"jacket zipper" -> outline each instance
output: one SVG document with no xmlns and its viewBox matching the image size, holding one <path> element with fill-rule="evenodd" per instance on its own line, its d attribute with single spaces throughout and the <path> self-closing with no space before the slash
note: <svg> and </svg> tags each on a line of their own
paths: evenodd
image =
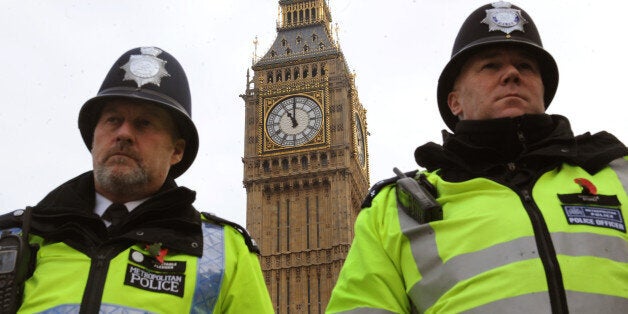
<svg viewBox="0 0 628 314">
<path fill-rule="evenodd" d="M 531 195 L 530 191 L 533 184 L 528 188 L 521 189 L 519 194 L 522 200 L 523 205 L 530 219 L 534 234 L 539 256 L 543 265 L 545 272 L 552 313 L 557 314 L 569 313 L 561 271 L 548 227 L 542 214 Z M 522 145 L 523 151 L 528 151 L 527 140 L 521 129 L 520 121 L 519 120 L 517 135 L 520 144 Z M 514 172 L 516 168 L 513 163 L 511 172 Z M 536 182 L 538 177 L 531 181 Z"/>
<path fill-rule="evenodd" d="M 545 270 L 552 313 L 560 314 L 569 312 L 560 267 L 556 256 L 556 252 L 546 223 L 539 209 L 527 189 L 520 190 L 520 197 L 522 198 L 524 207 L 531 221 L 534 232 L 536 242 L 539 255 Z"/>
<path fill-rule="evenodd" d="M 98 313 L 101 306 L 104 287 L 111 259 L 116 255 L 117 250 L 111 246 L 97 248 L 96 254 L 92 255 L 92 259 L 89 274 L 80 308 L 80 314 Z"/>
</svg>

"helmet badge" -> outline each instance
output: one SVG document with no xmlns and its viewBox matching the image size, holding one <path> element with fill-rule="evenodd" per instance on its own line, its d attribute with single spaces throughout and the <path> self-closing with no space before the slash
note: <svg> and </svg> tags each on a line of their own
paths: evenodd
<svg viewBox="0 0 628 314">
<path fill-rule="evenodd" d="M 510 2 L 500 1 L 498 2 L 492 3 L 494 9 L 485 10 L 487 15 L 481 22 L 488 25 L 490 31 L 501 31 L 508 35 L 513 31 L 518 30 L 522 32 L 525 32 L 523 25 L 529 23 L 522 15 L 520 10 L 512 8 Z"/>
<path fill-rule="evenodd" d="M 156 57 L 163 51 L 154 47 L 142 47 L 140 50 L 141 54 L 135 55 L 131 55 L 128 62 L 119 68 L 126 70 L 123 80 L 134 80 L 140 89 L 144 85 L 150 83 L 160 86 L 161 80 L 164 77 L 169 77 L 170 75 L 165 68 L 166 61 Z"/>
</svg>

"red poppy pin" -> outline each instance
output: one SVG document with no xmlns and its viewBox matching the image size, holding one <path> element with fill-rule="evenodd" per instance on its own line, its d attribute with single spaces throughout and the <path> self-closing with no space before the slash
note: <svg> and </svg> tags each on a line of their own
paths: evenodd
<svg viewBox="0 0 628 314">
<path fill-rule="evenodd" d="M 149 254 L 158 260 L 160 264 L 164 264 L 164 259 L 168 252 L 168 248 L 162 248 L 162 243 L 155 243 L 148 245 L 147 243 L 146 248 L 147 251 L 148 249 Z"/>
</svg>

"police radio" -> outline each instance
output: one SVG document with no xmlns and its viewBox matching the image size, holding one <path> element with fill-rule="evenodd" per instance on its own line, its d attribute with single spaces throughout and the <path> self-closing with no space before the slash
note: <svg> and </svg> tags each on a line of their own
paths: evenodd
<svg viewBox="0 0 628 314">
<path fill-rule="evenodd" d="M 30 207 L 25 211 L 21 235 L 13 234 L 5 230 L 0 236 L 0 313 L 16 313 L 22 301 L 24 284 L 31 269 L 31 247 L 28 242 L 28 232 L 30 228 Z"/>
<path fill-rule="evenodd" d="M 7 234 L 0 237 L 0 291 L 3 293 L 0 296 L 0 312 L 5 313 L 16 313 L 21 299 L 21 294 L 19 280 L 20 275 L 18 270 L 23 251 L 22 238 L 19 236 L 11 234 Z"/>
<path fill-rule="evenodd" d="M 402 206 L 404 212 L 421 224 L 428 223 L 434 221 L 442 220 L 443 217 L 442 208 L 426 188 L 420 184 L 413 178 L 408 177 L 396 167 L 392 170 L 397 174 L 398 178 L 396 182 L 397 186 L 397 200 Z"/>
</svg>

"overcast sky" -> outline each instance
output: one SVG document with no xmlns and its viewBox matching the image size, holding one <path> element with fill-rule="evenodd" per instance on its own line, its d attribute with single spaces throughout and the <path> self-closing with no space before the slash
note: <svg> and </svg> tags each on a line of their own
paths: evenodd
<svg viewBox="0 0 628 314">
<path fill-rule="evenodd" d="M 200 134 L 200 149 L 196 162 L 177 182 L 197 191 L 196 208 L 245 224 L 246 195 L 242 185 L 242 168 L 244 121 L 244 103 L 239 96 L 245 89 L 247 67 L 251 66 L 256 35 L 259 41 L 257 55 L 265 54 L 276 37 L 278 0 L 218 0 L 178 1 L 3 0 L 0 12 L 1 69 L 0 82 L 2 105 L 0 112 L 0 142 L 3 146 L 0 180 L 0 213 L 35 204 L 61 183 L 91 169 L 91 158 L 81 139 L 77 126 L 78 111 L 86 100 L 94 96 L 111 65 L 125 51 L 138 46 L 157 46 L 174 55 L 185 68 L 191 87 L 194 119 Z M 438 113 L 435 99 L 437 78 L 449 58 L 453 41 L 462 22 L 474 9 L 488 2 L 472 0 L 330 0 L 333 25 L 338 25 L 338 39 L 349 66 L 357 75 L 356 81 L 360 99 L 367 112 L 371 183 L 393 176 L 392 167 L 409 171 L 417 167 L 413 159 L 414 147 L 429 141 L 441 143 L 440 132 L 445 126 Z M 516 2 L 531 15 L 540 31 L 545 47 L 557 61 L 561 77 L 558 90 L 548 112 L 569 116 L 575 133 L 607 131 L 628 142 L 626 86 L 628 69 L 625 46 L 627 3 L 623 1 L 575 1 L 529 0 Z"/>
</svg>

